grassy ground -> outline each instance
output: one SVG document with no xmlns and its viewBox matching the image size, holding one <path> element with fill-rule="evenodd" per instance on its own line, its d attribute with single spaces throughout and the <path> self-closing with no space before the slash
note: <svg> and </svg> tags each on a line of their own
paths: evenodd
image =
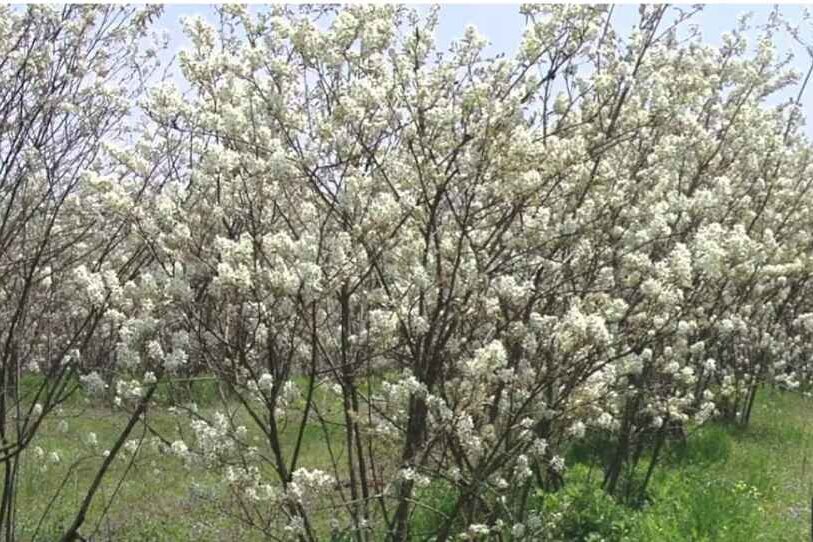
<svg viewBox="0 0 813 542">
<path fill-rule="evenodd" d="M 592 473 L 593 484 L 586 483 L 592 470 L 586 463 L 571 465 L 565 491 L 545 499 L 545 508 L 564 517 L 559 528 L 561 540 L 736 542 L 749 541 L 802 542 L 811 540 L 811 498 L 813 490 L 813 400 L 794 394 L 765 390 L 759 395 L 750 427 L 739 428 L 710 424 L 695 431 L 684 445 L 672 445 L 654 476 L 647 504 L 637 510 L 616 504 L 595 487 L 596 472 Z"/>
<path fill-rule="evenodd" d="M 813 492 L 813 402 L 796 394 L 766 391 L 759 396 L 755 414 L 749 427 L 740 429 L 709 425 L 691 439 L 686 449 L 672 454 L 669 468 L 661 471 L 657 481 L 658 495 L 648 522 L 641 522 L 642 526 L 652 525 L 653 529 L 642 531 L 654 539 L 658 533 L 657 527 L 680 540 L 771 541 L 811 541 L 811 499 Z M 658 518 L 675 518 L 658 526 Z M 671 506 L 673 510 L 660 510 Z"/>
<path fill-rule="evenodd" d="M 635 510 L 617 504 L 595 489 L 597 473 L 585 463 L 574 462 L 569 466 L 566 488 L 540 503 L 550 514 L 560 517 L 556 530 L 562 540 L 695 541 L 810 541 L 810 504 L 813 482 L 813 401 L 794 394 L 765 391 L 758 398 L 751 426 L 744 430 L 710 424 L 690 436 L 687 446 L 671 446 L 654 478 L 649 504 Z M 180 461 L 155 453 L 145 446 L 131 464 L 131 456 L 120 457 L 98 496 L 83 534 L 88 535 L 97 527 L 93 541 L 185 541 L 254 540 L 235 523 L 227 521 L 204 499 L 207 490 L 217 487 L 216 480 L 195 472 L 196 486 L 190 484 L 190 472 Z M 36 540 L 53 541 L 86 490 L 89 478 L 101 460 L 99 450 L 110 446 L 122 424 L 122 416 L 105 407 L 83 404 L 79 401 L 63 411 L 70 429 L 64 433 L 55 419 L 46 424 L 34 445 L 59 453 L 60 463 L 29 460 L 24 466 L 18 501 L 22 540 L 32 540 L 38 518 L 49 504 L 49 497 L 64 483 L 63 496 L 54 502 Z M 304 466 L 326 466 L 330 460 L 322 444 L 319 430 L 306 434 Z M 149 414 L 150 423 L 168 435 L 185 429 L 168 413 L 157 408 Z M 76 436 L 93 432 L 100 443 L 95 449 Z M 116 497 L 105 520 L 96 522 L 115 491 Z"/>
<path fill-rule="evenodd" d="M 89 540 L 126 542 L 260 540 L 255 533 L 241 528 L 239 522 L 227 520 L 218 508 L 223 496 L 222 475 L 211 473 L 199 466 L 191 466 L 178 459 L 159 452 L 150 445 L 152 433 L 138 424 L 129 439 L 142 442 L 135 454 L 122 451 L 104 481 L 81 531 Z M 43 460 L 34 460 L 32 452 L 21 468 L 23 473 L 18 495 L 20 539 L 50 542 L 56 539 L 72 519 L 91 481 L 103 459 L 102 452 L 112 446 L 128 418 L 122 411 L 78 398 L 67 404 L 57 415 L 47 420 L 30 446 L 45 450 Z M 148 426 L 169 441 L 180 439 L 193 444 L 194 439 L 187 415 L 173 415 L 166 406 L 155 406 L 146 415 Z M 332 459 L 325 446 L 323 428 L 313 423 L 304 431 L 299 466 L 332 471 Z M 214 412 L 224 410 L 214 385 L 197 384 L 193 395 L 201 415 L 211 420 Z M 261 447 L 265 439 L 245 411 L 238 408 L 234 424 L 248 428 L 247 441 Z M 281 439 L 288 452 L 295 446 L 297 425 L 281 426 Z M 316 402 L 327 419 L 337 420 L 332 398 L 328 399 L 316 393 Z M 85 436 L 95 433 L 98 444 L 90 445 Z M 336 443 L 341 434 L 334 428 L 329 437 Z M 160 389 L 157 397 L 160 404 L 168 390 Z M 49 456 L 55 451 L 60 459 L 56 464 Z M 39 518 L 49 509 L 45 522 L 39 525 Z M 57 493 L 59 497 L 51 502 L 50 497 Z M 268 472 L 268 479 L 276 479 Z"/>
</svg>

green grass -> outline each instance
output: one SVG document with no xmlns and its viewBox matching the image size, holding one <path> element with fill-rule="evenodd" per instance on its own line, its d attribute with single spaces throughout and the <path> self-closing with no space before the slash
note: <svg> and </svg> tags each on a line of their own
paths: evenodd
<svg viewBox="0 0 813 542">
<path fill-rule="evenodd" d="M 565 490 L 553 496 L 545 496 L 543 509 L 563 515 L 558 530 L 560 540 L 735 542 L 745 541 L 802 542 L 810 540 L 810 502 L 813 490 L 813 401 L 796 394 L 765 390 L 759 396 L 751 423 L 746 429 L 710 424 L 695 431 L 685 443 L 670 446 L 652 481 L 647 501 L 640 509 L 633 509 L 617 503 L 595 488 L 599 474 L 589 468 L 590 459 L 600 454 L 578 449 L 575 458 L 581 461 L 570 468 Z M 592 483 L 586 482 L 592 473 Z"/>
<path fill-rule="evenodd" d="M 128 439 L 145 439 L 136 456 L 122 452 L 116 459 L 93 503 L 82 531 L 86 537 L 95 531 L 94 540 L 133 542 L 139 541 L 236 540 L 261 540 L 257 535 L 242 528 L 238 522 L 226 520 L 206 494 L 223 495 L 222 476 L 158 452 L 148 444 L 152 434 L 139 423 Z M 103 458 L 102 452 L 112 446 L 128 419 L 128 415 L 104 402 L 91 402 L 77 394 L 64 404 L 58 413 L 47 418 L 31 445 L 45 450 L 46 460 L 38 462 L 31 451 L 26 454 L 18 493 L 19 533 L 20 540 L 31 540 L 37 530 L 38 520 L 50 505 L 50 509 L 36 536 L 36 540 L 55 541 L 70 522 Z M 156 393 L 156 404 L 150 408 L 146 417 L 149 426 L 169 441 L 181 438 L 192 445 L 194 440 L 188 417 L 173 415 L 169 409 L 170 390 L 164 385 Z M 322 428 L 315 423 L 305 428 L 298 466 L 309 468 L 320 468 L 332 472 L 332 461 L 327 449 Z M 210 420 L 215 410 L 223 410 L 216 385 L 210 382 L 195 382 L 190 399 L 194 399 L 202 415 Z M 247 441 L 269 453 L 265 437 L 244 409 L 239 409 L 235 401 L 227 406 L 236 410 L 235 424 L 248 428 Z M 320 390 L 315 395 L 316 403 L 332 422 L 338 421 L 335 398 Z M 298 423 L 280 425 L 283 450 L 289 456 L 296 442 Z M 328 428 L 331 440 L 338 448 L 340 433 L 338 427 Z M 91 432 L 96 434 L 99 445 L 91 446 L 82 439 Z M 50 452 L 57 452 L 61 459 L 57 465 L 46 459 Z M 104 519 L 98 521 L 115 492 L 115 499 Z M 302 413 L 294 411 L 291 422 L 295 422 Z M 268 480 L 276 480 L 269 466 Z M 58 492 L 60 496 L 51 503 L 49 498 Z M 59 427 L 66 422 L 69 428 L 65 431 Z M 343 464 L 340 456 L 337 461 L 341 469 Z"/>
<path fill-rule="evenodd" d="M 684 445 L 673 445 L 664 451 L 663 462 L 655 473 L 645 505 L 634 509 L 618 503 L 595 488 L 602 474 L 588 465 L 602 454 L 603 444 L 597 441 L 573 450 L 563 491 L 538 497 L 537 505 L 548 517 L 560 517 L 549 533 L 564 541 L 758 541 L 809 541 L 810 502 L 813 480 L 813 402 L 798 395 L 766 390 L 759 395 L 750 427 L 742 429 L 711 424 L 695 431 Z M 218 476 L 145 448 L 138 453 L 93 541 L 176 541 L 259 540 L 256 534 L 242 530 L 238 522 L 226 520 L 201 494 L 218 489 Z M 86 403 L 81 397 L 65 406 L 62 416 L 71 426 L 67 433 L 60 432 L 57 419 L 47 420 L 33 445 L 60 452 L 61 463 L 48 465 L 46 472 L 31 456 L 23 466 L 18 502 L 21 540 L 31 540 L 37 519 L 48 504 L 48 499 L 63 482 L 65 488 L 41 527 L 37 540 L 53 541 L 70 518 L 101 460 L 100 451 L 111 446 L 126 418 L 123 414 L 104 405 Z M 443 511 L 452 504 L 453 490 L 436 482 L 418 496 L 430 506 L 414 516 L 415 532 L 430 533 L 442 519 L 430 510 Z M 120 456 L 93 504 L 83 534 L 90 534 L 128 466 L 130 456 Z M 330 468 L 330 460 L 320 427 L 309 426 L 304 435 L 302 466 Z M 168 437 L 191 436 L 187 427 L 162 406 L 150 410 L 148 422 Z M 216 408 L 217 389 L 203 382 L 194 391 L 204 413 Z M 75 436 L 96 432 L 100 446 L 93 450 Z M 251 429 L 248 437 L 262 443 L 262 437 L 246 416 L 244 424 Z M 282 433 L 285 446 L 293 446 L 294 432 L 292 426 Z M 131 437 L 137 438 L 143 433 L 139 427 Z M 338 428 L 330 439 L 341 439 Z M 68 466 L 81 459 L 71 472 Z"/>
</svg>

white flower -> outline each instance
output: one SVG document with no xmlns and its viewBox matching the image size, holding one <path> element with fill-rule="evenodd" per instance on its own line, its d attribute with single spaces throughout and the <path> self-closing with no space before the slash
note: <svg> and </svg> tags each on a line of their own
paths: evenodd
<svg viewBox="0 0 813 542">
<path fill-rule="evenodd" d="M 151 359 L 158 361 L 162 361 L 164 358 L 164 352 L 162 347 L 160 343 L 155 340 L 151 340 L 147 345 L 147 352 Z"/>
<path fill-rule="evenodd" d="M 86 266 L 82 263 L 75 271 L 75 277 L 80 286 L 84 289 L 91 303 L 96 306 L 100 305 L 104 302 L 105 296 L 105 286 L 101 273 L 93 273 L 89 272 Z"/>
<path fill-rule="evenodd" d="M 89 432 L 85 434 L 84 441 L 87 445 L 91 447 L 95 447 L 98 443 L 98 439 L 96 433 L 94 432 Z"/>
<path fill-rule="evenodd" d="M 507 361 L 507 354 L 503 345 L 500 341 L 495 340 L 485 347 L 477 350 L 473 358 L 467 362 L 466 367 L 469 374 L 473 377 L 487 377 L 493 374 L 493 372 L 505 365 Z"/>
<path fill-rule="evenodd" d="M 317 469 L 311 470 L 303 468 L 299 468 L 291 474 L 291 483 L 289 486 L 289 491 L 296 500 L 302 501 L 335 485 L 335 479 L 327 473 Z"/>
<path fill-rule="evenodd" d="M 656 280 L 651 278 L 647 278 L 641 285 L 641 289 L 645 296 L 650 297 L 656 297 L 660 295 L 662 289 L 661 284 Z"/>
<path fill-rule="evenodd" d="M 534 441 L 531 447 L 531 452 L 535 457 L 540 458 L 544 456 L 546 452 L 548 447 L 548 442 L 544 439 L 538 438 L 534 440 Z"/>
<path fill-rule="evenodd" d="M 131 439 L 126 441 L 123 447 L 124 450 L 131 455 L 136 453 L 140 446 L 140 441 L 137 439 Z"/>
<path fill-rule="evenodd" d="M 482 524 L 470 524 L 467 530 L 467 534 L 472 538 L 476 538 L 488 535 L 491 531 L 488 525 Z"/>
<path fill-rule="evenodd" d="M 117 399 L 130 400 L 136 400 L 142 398 L 145 392 L 145 391 L 140 382 L 133 380 L 129 381 L 121 380 L 116 383 L 116 393 Z"/>
<path fill-rule="evenodd" d="M 525 454 L 520 454 L 517 458 L 516 464 L 514 468 L 514 477 L 521 482 L 529 478 L 534 474 L 530 467 L 530 462 L 528 458 Z"/>
<path fill-rule="evenodd" d="M 265 372 L 260 377 L 257 382 L 257 387 L 265 393 L 267 394 L 271 394 L 273 390 L 273 385 L 274 381 L 273 377 L 269 373 Z"/>
<path fill-rule="evenodd" d="M 586 431 L 586 427 L 584 423 L 580 421 L 578 421 L 571 425 L 568 431 L 571 435 L 578 439 L 584 437 Z"/>
<path fill-rule="evenodd" d="M 601 428 L 610 430 L 613 429 L 617 426 L 617 422 L 610 413 L 605 411 L 600 414 L 596 421 L 596 425 Z"/>
<path fill-rule="evenodd" d="M 172 454 L 180 458 L 186 458 L 189 452 L 188 446 L 181 440 L 175 440 L 171 445 L 170 449 Z"/>
</svg>

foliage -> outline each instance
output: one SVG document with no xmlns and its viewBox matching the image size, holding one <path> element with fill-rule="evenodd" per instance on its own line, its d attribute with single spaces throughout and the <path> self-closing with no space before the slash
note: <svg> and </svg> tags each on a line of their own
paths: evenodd
<svg viewBox="0 0 813 542">
<path fill-rule="evenodd" d="M 159 58 L 144 42 L 158 8 L 64 7 L 0 8 L 0 154 L 0 331 L 0 461 L 6 476 L 0 507 L 2 538 L 15 539 L 19 466 L 71 466 L 51 497 L 33 507 L 71 542 L 93 531 L 87 519 L 111 475 L 125 481 L 143 453 L 186 469 L 186 491 L 212 518 L 234 524 L 234 536 L 299 540 L 481 539 L 497 535 L 539 541 L 549 531 L 561 537 L 633 537 L 628 514 L 664 513 L 651 527 L 698 537 L 750 536 L 746 522 L 769 474 L 761 462 L 739 486 L 691 477 L 673 486 L 657 466 L 715 463 L 736 453 L 726 443 L 733 435 L 701 427 L 714 417 L 746 426 L 762 386 L 801 390 L 810 385 L 813 149 L 801 130 L 800 105 L 807 79 L 789 68 L 772 43 L 780 31 L 802 41 L 804 33 L 777 13 L 759 28 L 742 18 L 717 48 L 706 44 L 690 25 L 696 11 L 644 5 L 628 37 L 615 32 L 608 6 L 523 5 L 526 23 L 516 55 L 489 58 L 486 39 L 470 26 L 447 52 L 437 50 L 438 13 L 397 6 L 277 6 L 258 12 L 230 5 L 217 7 L 217 27 L 193 17 L 182 23 L 191 46 L 177 55 L 182 81 L 148 79 Z M 39 430 L 74 431 L 65 415 L 77 402 L 91 410 L 109 404 L 118 415 L 103 448 L 92 430 L 71 457 L 52 443 L 33 444 Z M 83 488 L 70 510 L 52 508 L 71 482 Z M 732 506 L 733 523 L 714 521 L 713 506 Z M 776 104 L 775 95 L 795 89 L 797 98 Z M 676 513 L 691 492 L 700 504 Z M 644 507 L 629 513 L 622 503 Z"/>
</svg>

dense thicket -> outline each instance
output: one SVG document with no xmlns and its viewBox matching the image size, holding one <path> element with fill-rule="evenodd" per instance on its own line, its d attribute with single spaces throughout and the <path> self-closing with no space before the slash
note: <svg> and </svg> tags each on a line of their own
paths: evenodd
<svg viewBox="0 0 813 542">
<path fill-rule="evenodd" d="M 117 405 L 133 415 L 93 483 L 66 539 L 75 539 L 97 484 L 161 382 L 179 375 L 214 375 L 222 384 L 224 406 L 217 413 L 183 406 L 195 434 L 186 441 L 157 441 L 165 452 L 220 475 L 231 496 L 223 507 L 269 538 L 379 540 L 474 538 L 544 540 L 546 519 L 530 502 L 561 487 L 567 447 L 587 437 L 605 441 L 603 488 L 617 496 L 644 493 L 665 440 L 714 416 L 747 423 L 760 384 L 795 388 L 809 379 L 810 277 L 813 266 L 813 150 L 801 130 L 800 102 L 807 81 L 776 56 L 772 42 L 777 31 L 799 36 L 779 16 L 752 32 L 744 21 L 713 48 L 689 30 L 692 13 L 644 6 L 630 36 L 617 36 L 606 6 L 528 6 L 520 49 L 514 57 L 487 57 L 484 39 L 471 27 L 442 55 L 433 43 L 438 13 L 420 14 L 400 7 L 278 8 L 257 15 L 232 6 L 219 9 L 219 29 L 193 18 L 185 29 L 194 46 L 178 56 L 184 84 L 154 84 L 138 103 L 116 99 L 105 81 L 130 82 L 144 66 L 136 43 L 152 13 L 100 8 L 5 10 L 0 31 L 0 150 L 2 154 L 0 266 L 3 444 L 7 499 L 0 520 L 13 524 L 13 465 L 42 419 L 71 391 L 77 372 L 88 391 L 113 391 Z M 413 533 L 411 517 L 423 506 L 421 488 L 441 483 L 454 499 L 436 533 Z M 333 468 L 302 463 L 304 435 L 321 429 Z M 49 375 L 35 396 L 18 399 L 19 374 L 39 370 Z M 102 147 L 110 132 L 133 124 L 137 108 L 142 113 L 136 139 Z M 248 442 L 236 412 L 246 412 L 265 440 Z M 770 106 L 765 99 L 795 86 L 792 99 Z M 332 397 L 339 414 L 323 411 L 324 397 Z M 280 438 L 293 424 L 296 439 Z"/>
</svg>

